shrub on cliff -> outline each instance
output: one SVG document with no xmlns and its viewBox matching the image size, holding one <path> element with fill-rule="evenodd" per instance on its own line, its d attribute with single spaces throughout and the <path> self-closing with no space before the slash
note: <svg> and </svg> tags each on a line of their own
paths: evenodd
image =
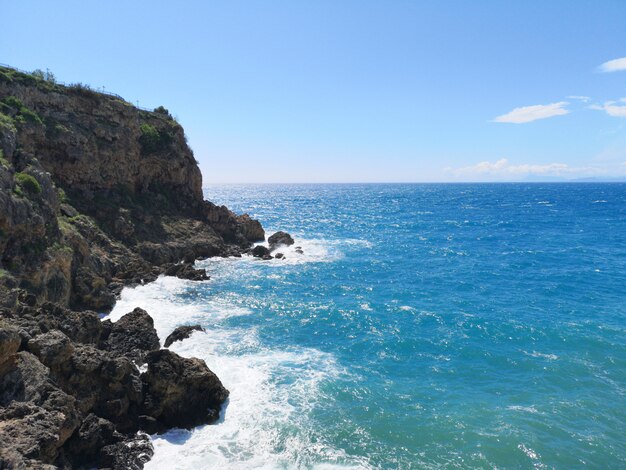
<svg viewBox="0 0 626 470">
<path fill-rule="evenodd" d="M 16 181 L 19 186 L 24 189 L 28 192 L 32 194 L 40 194 L 42 190 L 41 186 L 37 180 L 32 176 L 26 173 L 16 173 L 15 178 Z"/>
<path fill-rule="evenodd" d="M 169 110 L 162 106 L 160 106 L 154 109 L 155 114 L 156 113 L 162 115 L 166 117 L 170 120 L 173 120 L 173 118 Z"/>
<path fill-rule="evenodd" d="M 151 154 L 166 149 L 172 140 L 172 136 L 166 131 L 160 131 L 155 127 L 147 123 L 145 123 L 140 126 L 141 136 L 138 138 L 141 145 L 142 154 Z"/>
<path fill-rule="evenodd" d="M 26 107 L 19 99 L 14 96 L 10 96 L 3 99 L 0 103 L 2 103 L 1 109 L 4 111 L 10 111 L 15 114 L 14 121 L 20 124 L 27 122 L 30 122 L 39 124 L 43 124 L 42 120 L 36 112 Z"/>
</svg>

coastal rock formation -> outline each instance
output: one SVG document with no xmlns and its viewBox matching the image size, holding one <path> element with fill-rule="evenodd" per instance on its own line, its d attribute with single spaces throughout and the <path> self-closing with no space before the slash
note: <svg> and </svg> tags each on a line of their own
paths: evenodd
<svg viewBox="0 0 626 470">
<path fill-rule="evenodd" d="M 109 321 L 104 322 L 103 325 L 107 331 L 107 338 L 105 342 L 106 349 L 116 355 L 125 357 L 131 359 L 137 364 L 141 364 L 146 353 L 159 349 L 160 345 L 159 339 L 152 319 L 146 311 L 140 308 L 136 308 L 131 312 L 126 314 L 120 318 L 117 322 L 113 323 Z"/>
<path fill-rule="evenodd" d="M 194 358 L 183 358 L 165 348 L 148 354 L 146 358 L 149 369 L 142 376 L 146 392 L 146 397 L 144 403 L 144 413 L 155 419 L 157 428 L 181 427 L 188 428 L 202 424 L 213 422 L 218 419 L 220 407 L 228 397 L 229 393 L 224 387 L 216 375 L 209 370 L 204 361 Z"/>
<path fill-rule="evenodd" d="M 180 326 L 175 329 L 166 339 L 164 345 L 165 348 L 169 347 L 173 343 L 177 341 L 181 341 L 187 338 L 189 338 L 194 331 L 200 331 L 205 332 L 205 330 L 202 326 L 198 325 L 194 325 L 190 326 Z"/>
<path fill-rule="evenodd" d="M 151 282 L 163 273 L 193 280 L 208 280 L 205 270 L 192 268 L 195 260 L 213 256 L 237 256 L 266 237 L 260 222 L 203 199 L 201 174 L 181 127 L 162 106 L 153 112 L 138 109 L 117 96 L 98 93 L 83 85 L 62 86 L 7 67 L 0 67 L 0 444 L 0 468 L 141 468 L 153 453 L 149 438 L 140 431 L 161 432 L 173 426 L 188 427 L 215 421 L 229 393 L 202 360 L 184 358 L 161 348 L 150 314 L 138 307 L 115 322 L 101 321 L 98 313 L 110 311 L 123 287 Z M 192 332 L 179 330 L 171 342 Z M 138 370 L 146 361 L 146 372 Z"/>
<path fill-rule="evenodd" d="M 271 259 L 272 257 L 268 248 L 262 245 L 258 245 L 253 248 L 251 252 L 254 257 L 256 257 L 264 259 Z"/>
<path fill-rule="evenodd" d="M 191 280 L 196 281 L 200 281 L 209 280 L 210 278 L 206 273 L 205 269 L 195 269 L 191 263 L 182 263 L 180 264 L 176 264 L 171 266 L 165 270 L 165 275 L 170 276 L 174 276 L 183 279 Z"/>
<path fill-rule="evenodd" d="M 290 246 L 294 244 L 295 242 L 291 236 L 291 235 L 287 233 L 282 231 L 278 231 L 269 237 L 268 241 L 270 248 L 272 251 L 281 245 Z"/>
</svg>

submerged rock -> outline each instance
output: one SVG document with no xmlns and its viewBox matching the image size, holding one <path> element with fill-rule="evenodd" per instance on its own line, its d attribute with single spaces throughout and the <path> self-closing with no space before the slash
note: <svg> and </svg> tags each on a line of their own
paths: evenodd
<svg viewBox="0 0 626 470">
<path fill-rule="evenodd" d="M 220 407 L 228 397 L 229 393 L 218 378 L 207 366 L 203 360 L 195 358 L 184 358 L 166 349 L 150 352 L 146 357 L 148 368 L 146 372 L 142 374 L 146 395 L 144 405 L 143 414 L 154 418 L 161 430 L 172 427 L 190 428 L 199 425 L 213 422 L 218 419 Z"/>
<path fill-rule="evenodd" d="M 191 326 L 180 326 L 175 329 L 165 340 L 164 347 L 169 347 L 173 343 L 177 341 L 181 341 L 189 337 L 195 331 L 200 331 L 205 332 L 205 329 L 199 325 L 193 325 Z"/>
</svg>

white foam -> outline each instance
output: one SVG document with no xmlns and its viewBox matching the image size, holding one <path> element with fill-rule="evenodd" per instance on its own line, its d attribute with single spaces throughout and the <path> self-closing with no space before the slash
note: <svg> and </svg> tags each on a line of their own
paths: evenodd
<svg viewBox="0 0 626 470">
<path fill-rule="evenodd" d="M 280 245 L 274 250 L 272 254 L 283 253 L 284 257 L 280 259 L 275 259 L 262 261 L 249 255 L 243 257 L 244 259 L 271 264 L 283 265 L 286 264 L 292 265 L 296 264 L 330 262 L 336 261 L 344 257 L 343 248 L 372 248 L 373 244 L 370 241 L 358 239 L 326 239 L 312 238 L 310 239 L 294 236 L 294 244 L 290 246 Z M 268 243 L 264 242 L 256 244 L 268 247 Z M 298 252 L 299 248 L 303 253 Z"/>
<path fill-rule="evenodd" d="M 137 306 L 146 309 L 154 320 L 161 341 L 178 325 L 198 323 L 210 326 L 206 333 L 196 332 L 184 341 L 172 344 L 170 349 L 185 357 L 200 357 L 217 374 L 231 393 L 219 423 L 190 430 L 172 430 L 165 434 L 152 436 L 155 452 L 145 469 L 211 469 L 338 468 L 371 468 L 366 460 L 346 453 L 325 443 L 322 436 L 316 433 L 309 413 L 326 400 L 320 387 L 323 383 L 347 372 L 339 367 L 332 355 L 310 348 L 296 348 L 289 350 L 272 350 L 261 345 L 256 329 L 229 327 L 226 321 L 230 316 L 250 314 L 250 310 L 233 305 L 232 296 L 192 297 L 199 284 L 171 277 L 161 277 L 153 283 L 123 290 L 121 297 L 108 318 L 114 321 Z M 218 263 L 222 276 L 235 275 L 242 263 L 257 261 L 211 260 L 204 264 Z M 246 275 L 254 275 L 250 270 L 245 270 Z M 210 281 L 202 289 L 210 289 Z"/>
</svg>

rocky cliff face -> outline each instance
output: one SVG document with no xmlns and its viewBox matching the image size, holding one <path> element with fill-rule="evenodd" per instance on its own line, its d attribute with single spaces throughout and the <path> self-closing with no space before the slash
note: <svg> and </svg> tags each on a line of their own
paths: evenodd
<svg viewBox="0 0 626 470">
<path fill-rule="evenodd" d="M 237 216 L 227 209 L 202 200 L 201 174 L 181 128 L 162 107 L 151 113 L 138 109 L 119 98 L 95 92 L 83 86 L 61 86 L 6 68 L 0 68 L 0 237 L 1 269 L 35 294 L 37 298 L 79 308 L 106 309 L 112 307 L 115 292 L 125 283 L 152 279 L 169 263 L 219 255 L 236 254 L 252 242 L 264 239 L 264 233 L 259 223 L 245 215 Z"/>
<path fill-rule="evenodd" d="M 145 112 L 117 97 L 97 93 L 84 86 L 62 86 L 0 66 L 0 443 L 0 468 L 70 468 L 81 466 L 107 468 L 140 468 L 152 453 L 149 441 L 136 431 L 160 432 L 173 426 L 190 426 L 215 421 L 228 392 L 201 360 L 183 358 L 161 349 L 149 315 L 138 308 L 116 323 L 100 322 L 96 313 L 110 309 L 123 286 L 150 281 L 165 271 L 199 279 L 207 279 L 190 267 L 171 269 L 174 263 L 212 256 L 238 255 L 255 241 L 265 239 L 260 223 L 202 199 L 201 174 L 182 130 L 165 109 Z M 140 373 L 137 366 L 147 362 L 147 372 Z"/>
</svg>

